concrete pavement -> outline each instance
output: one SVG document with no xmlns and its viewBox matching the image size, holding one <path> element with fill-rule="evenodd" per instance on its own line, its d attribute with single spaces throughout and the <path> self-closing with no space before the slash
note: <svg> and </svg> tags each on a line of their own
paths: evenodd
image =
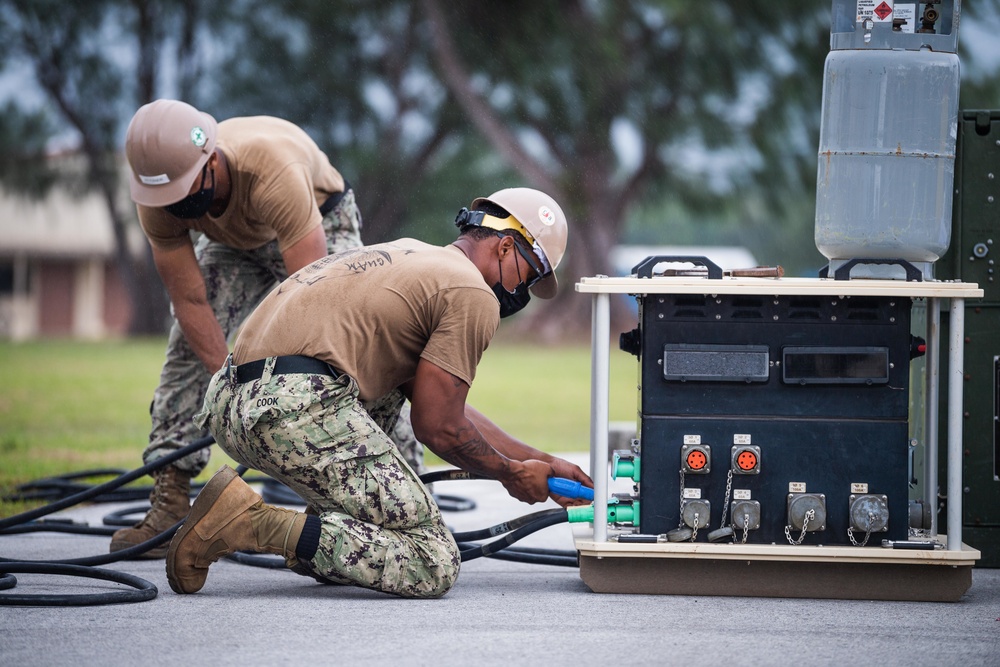
<svg viewBox="0 0 1000 667">
<path fill-rule="evenodd" d="M 163 561 L 134 561 L 106 566 L 139 576 L 157 585 L 160 594 L 149 602 L 87 607 L 0 607 L 0 664 L 6 667 L 58 665 L 419 665 L 520 664 L 556 666 L 623 665 L 840 665 L 848 663 L 890 665 L 1000 665 L 1000 570 L 974 570 L 972 588 L 957 604 L 935 603 L 595 594 L 589 591 L 573 568 L 479 559 L 464 564 L 457 585 L 440 600 L 404 600 L 361 589 L 321 585 L 287 571 L 258 568 L 223 560 L 212 567 L 206 587 L 196 595 L 176 596 L 167 585 Z M 445 513 L 454 530 L 480 529 L 539 509 L 515 502 L 493 481 L 438 482 L 434 492 L 474 499 L 478 506 L 473 511 Z M 38 533 L 0 537 L 0 557 L 43 559 L 78 557 L 105 552 L 108 537 Z M 17 593 L 92 593 L 121 589 L 120 584 L 48 575 L 18 574 Z M 564 524 L 542 530 L 517 544 L 555 549 L 573 549 L 572 529 Z M 116 505 L 75 508 L 61 514 L 98 524 Z M 585 465 L 585 453 L 573 458 Z"/>
</svg>

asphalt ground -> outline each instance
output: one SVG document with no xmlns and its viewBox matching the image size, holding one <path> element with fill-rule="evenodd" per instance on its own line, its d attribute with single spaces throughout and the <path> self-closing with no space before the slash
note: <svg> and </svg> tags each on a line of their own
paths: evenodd
<svg viewBox="0 0 1000 667">
<path fill-rule="evenodd" d="M 203 591 L 193 595 L 176 595 L 168 588 L 163 561 L 129 561 L 101 567 L 133 574 L 156 585 L 156 598 L 138 603 L 72 607 L 0 606 L 0 665 L 5 667 L 59 665 L 462 665 L 542 665 L 551 666 L 628 665 L 1000 665 L 1000 570 L 974 569 L 972 588 L 956 603 L 596 594 L 587 589 L 574 568 L 479 558 L 464 564 L 456 586 L 438 600 L 406 600 L 363 589 L 322 585 L 284 570 L 268 569 L 224 561 L 213 565 Z M 494 481 L 437 482 L 433 491 L 475 501 L 475 510 L 444 513 L 449 526 L 458 531 L 484 528 L 544 508 L 517 503 Z M 0 536 L 0 557 L 39 560 L 82 557 L 106 552 L 108 537 L 51 533 Z M 0 593 L 73 595 L 125 590 L 123 584 L 56 575 L 16 574 L 18 587 Z M 545 528 L 519 542 L 518 546 L 565 550 L 574 547 L 571 527 L 565 524 Z M 58 514 L 99 526 L 104 515 L 126 505 L 103 504 L 74 508 Z M 586 466 L 587 454 L 568 457 Z"/>
</svg>

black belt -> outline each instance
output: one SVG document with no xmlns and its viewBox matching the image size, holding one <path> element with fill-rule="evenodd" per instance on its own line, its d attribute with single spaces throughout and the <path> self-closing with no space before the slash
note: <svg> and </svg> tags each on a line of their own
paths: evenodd
<svg viewBox="0 0 1000 667">
<path fill-rule="evenodd" d="M 321 215 L 325 216 L 335 208 L 339 204 L 346 194 L 352 188 L 345 178 L 343 191 L 333 194 L 325 200 L 319 209 Z"/>
<path fill-rule="evenodd" d="M 312 357 L 298 355 L 276 356 L 272 375 L 296 373 L 326 375 L 336 377 L 341 374 L 328 363 Z M 241 384 L 258 379 L 262 376 L 267 359 L 262 359 L 235 366 L 235 375 L 236 383 Z"/>
</svg>

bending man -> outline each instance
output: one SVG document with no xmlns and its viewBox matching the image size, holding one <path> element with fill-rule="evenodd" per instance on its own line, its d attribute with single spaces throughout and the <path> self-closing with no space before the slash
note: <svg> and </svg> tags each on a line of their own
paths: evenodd
<svg viewBox="0 0 1000 667">
<path fill-rule="evenodd" d="M 206 435 L 192 420 L 202 404 L 211 375 L 221 367 L 229 354 L 227 339 L 266 294 L 289 275 L 327 254 L 361 246 L 361 217 L 350 186 L 305 131 L 284 120 L 265 116 L 234 118 L 217 123 L 213 117 L 177 100 L 157 100 L 138 109 L 125 136 L 131 193 L 157 269 L 167 289 L 175 322 L 171 328 L 165 361 L 151 407 L 152 428 L 143 459 L 146 464 Z M 205 448 L 155 472 L 150 511 L 137 525 L 115 532 L 109 548 L 113 552 L 137 545 L 168 529 L 189 512 L 190 481 L 208 464 L 210 449 Z M 422 450 L 400 419 L 398 439 L 410 464 L 421 468 Z M 147 551 L 143 557 L 164 558 L 167 545 Z M 202 233 L 193 243 L 192 232 Z"/>
</svg>

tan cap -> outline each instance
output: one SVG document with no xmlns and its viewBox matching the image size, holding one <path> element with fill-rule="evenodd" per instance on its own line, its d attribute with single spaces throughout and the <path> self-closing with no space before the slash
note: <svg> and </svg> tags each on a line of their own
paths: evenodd
<svg viewBox="0 0 1000 667">
<path fill-rule="evenodd" d="M 130 192 L 133 201 L 144 206 L 161 207 L 178 202 L 186 197 L 195 179 L 215 149 L 217 134 L 217 123 L 213 117 L 181 101 L 161 99 L 142 106 L 133 117 L 127 130 L 125 149 L 130 168 Z"/>
<path fill-rule="evenodd" d="M 553 298 L 557 294 L 558 286 L 555 271 L 564 255 L 567 242 L 568 229 L 565 215 L 555 200 L 543 192 L 529 188 L 508 188 L 496 192 L 489 196 L 475 199 L 470 206 L 474 211 L 482 204 L 488 202 L 500 207 L 512 215 L 531 235 L 534 248 L 548 271 L 547 276 L 534 285 L 531 289 L 532 294 L 543 299 Z"/>
</svg>

